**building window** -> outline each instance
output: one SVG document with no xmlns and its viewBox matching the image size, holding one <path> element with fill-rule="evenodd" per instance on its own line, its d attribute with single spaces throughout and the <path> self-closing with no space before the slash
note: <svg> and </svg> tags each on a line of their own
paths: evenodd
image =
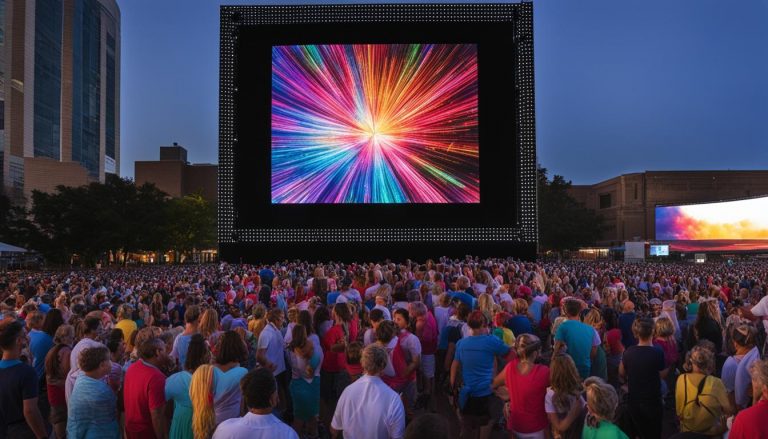
<svg viewBox="0 0 768 439">
<path fill-rule="evenodd" d="M 78 162 L 84 166 L 92 177 L 99 176 L 100 156 L 100 142 L 101 128 L 100 123 L 101 83 L 102 79 L 100 75 L 101 59 L 101 5 L 95 0 L 83 0 L 75 3 L 75 17 L 73 25 L 73 87 L 72 130 L 72 160 Z"/>
<path fill-rule="evenodd" d="M 602 209 L 610 208 L 611 206 L 611 195 L 612 194 L 609 193 L 605 194 L 600 194 L 599 197 L 599 208 Z"/>
<path fill-rule="evenodd" d="M 38 0 L 35 9 L 35 32 L 34 107 L 34 157 L 45 157 L 60 160 L 60 130 L 61 68 L 62 22 L 62 5 L 60 0 Z"/>
<path fill-rule="evenodd" d="M 637 200 L 638 198 L 638 185 L 636 182 L 634 185 L 634 199 Z"/>
<path fill-rule="evenodd" d="M 116 61 L 115 54 L 116 42 L 115 37 L 108 33 L 107 38 L 106 65 L 106 130 L 105 151 L 107 158 L 116 159 L 116 96 L 117 92 L 116 85 Z"/>
</svg>

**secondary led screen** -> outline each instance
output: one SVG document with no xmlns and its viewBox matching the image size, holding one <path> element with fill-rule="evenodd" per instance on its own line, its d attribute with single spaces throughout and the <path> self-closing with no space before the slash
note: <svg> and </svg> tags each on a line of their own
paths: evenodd
<svg viewBox="0 0 768 439">
<path fill-rule="evenodd" d="M 768 239 L 768 197 L 717 203 L 676 206 L 656 207 L 656 240 L 743 240 L 756 239 L 761 240 Z"/>
<path fill-rule="evenodd" d="M 669 245 L 651 245 L 649 250 L 650 256 L 669 256 Z"/>
<path fill-rule="evenodd" d="M 271 203 L 278 204 L 401 203 L 480 203 L 478 120 L 478 75 L 477 44 L 338 44 L 276 46 L 272 48 L 271 156 Z"/>
</svg>

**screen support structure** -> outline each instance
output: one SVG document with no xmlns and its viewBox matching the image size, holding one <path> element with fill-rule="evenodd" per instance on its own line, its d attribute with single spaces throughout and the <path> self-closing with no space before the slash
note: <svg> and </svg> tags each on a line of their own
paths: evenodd
<svg viewBox="0 0 768 439">
<path fill-rule="evenodd" d="M 232 262 L 269 262 L 279 259 L 356 260 L 413 259 L 446 256 L 458 257 L 469 254 L 483 256 L 534 258 L 538 241 L 536 189 L 536 161 L 533 54 L 533 4 L 528 2 L 511 4 L 400 4 L 221 6 L 220 47 L 219 164 L 218 187 L 218 239 L 221 260 Z M 490 227 L 469 222 L 463 227 L 411 227 L 401 224 L 391 227 L 321 227 L 314 225 L 310 214 L 302 227 L 243 227 L 238 220 L 235 167 L 238 144 L 237 115 L 237 47 L 240 28 L 244 26 L 320 24 L 334 25 L 389 22 L 470 23 L 511 23 L 514 30 L 509 37 L 513 44 L 513 53 L 499 55 L 514 57 L 515 110 L 509 124 L 515 128 L 510 147 L 516 148 L 516 163 L 512 164 L 518 176 L 507 183 L 516 196 L 517 220 L 507 225 Z"/>
</svg>

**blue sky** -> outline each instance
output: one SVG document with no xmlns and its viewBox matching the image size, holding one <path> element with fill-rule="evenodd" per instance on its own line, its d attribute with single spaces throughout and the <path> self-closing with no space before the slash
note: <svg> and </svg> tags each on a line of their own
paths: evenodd
<svg viewBox="0 0 768 439">
<path fill-rule="evenodd" d="M 545 167 L 577 184 L 594 183 L 624 173 L 651 170 L 724 169 L 768 169 L 768 0 L 657 0 L 635 1 L 597 0 L 534 0 L 534 32 L 538 161 Z M 255 4 L 251 1 L 175 0 L 122 0 L 121 133 L 121 175 L 133 177 L 135 160 L 158 160 L 160 146 L 177 142 L 188 149 L 190 162 L 213 163 L 217 162 L 218 116 L 218 40 L 220 4 Z"/>
</svg>

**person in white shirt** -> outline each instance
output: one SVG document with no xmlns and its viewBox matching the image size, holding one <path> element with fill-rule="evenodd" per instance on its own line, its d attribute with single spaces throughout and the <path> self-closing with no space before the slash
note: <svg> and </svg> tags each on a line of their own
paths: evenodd
<svg viewBox="0 0 768 439">
<path fill-rule="evenodd" d="M 370 312 L 369 317 L 372 327 L 367 329 L 364 334 L 363 341 L 363 347 L 367 346 L 376 342 L 376 337 L 375 332 L 378 326 L 381 322 L 385 320 L 382 310 L 378 309 L 375 309 Z"/>
<path fill-rule="evenodd" d="M 284 351 L 285 345 L 284 339 L 280 329 L 283 323 L 284 317 L 283 311 L 277 308 L 269 310 L 267 316 L 268 324 L 261 333 L 258 340 L 256 358 L 261 365 L 271 371 L 278 382 L 281 407 L 277 408 L 282 412 L 287 410 L 290 414 L 291 407 L 287 406 L 288 398 L 288 388 L 290 381 L 290 371 L 286 368 Z"/>
<path fill-rule="evenodd" d="M 372 286 L 366 289 L 364 293 L 364 300 L 366 301 L 370 300 L 374 298 L 380 286 L 381 281 L 383 277 L 380 270 L 372 270 Z M 370 273 L 369 278 L 370 280 Z"/>
<path fill-rule="evenodd" d="M 276 376 L 286 371 L 284 352 L 284 339 L 279 327 L 282 326 L 283 318 L 283 312 L 279 309 L 275 308 L 270 310 L 267 316 L 268 323 L 259 336 L 257 348 L 257 359 L 260 364 L 271 371 Z"/>
<path fill-rule="evenodd" d="M 768 296 L 764 296 L 759 302 L 752 307 L 746 306 L 742 307 L 742 315 L 747 318 L 751 320 L 762 320 L 762 321 L 767 332 L 768 332 Z M 768 345 L 768 340 L 766 340 L 766 345 Z"/>
<path fill-rule="evenodd" d="M 231 418 L 218 425 L 211 439 L 300 439 L 295 431 L 272 414 L 273 409 L 278 405 L 278 393 L 277 384 L 271 372 L 265 368 L 258 368 L 249 372 L 242 378 L 241 387 L 246 406 L 249 410 L 245 416 L 237 418 Z"/>
<path fill-rule="evenodd" d="M 400 396 L 381 380 L 380 375 L 388 363 L 388 354 L 384 348 L 376 344 L 372 344 L 365 348 L 362 355 L 361 362 L 365 374 L 345 389 L 338 402 L 331 424 L 331 433 L 334 438 L 339 437 L 339 432 L 343 432 L 344 439 L 399 439 L 404 437 L 405 425 L 405 412 Z"/>
</svg>

